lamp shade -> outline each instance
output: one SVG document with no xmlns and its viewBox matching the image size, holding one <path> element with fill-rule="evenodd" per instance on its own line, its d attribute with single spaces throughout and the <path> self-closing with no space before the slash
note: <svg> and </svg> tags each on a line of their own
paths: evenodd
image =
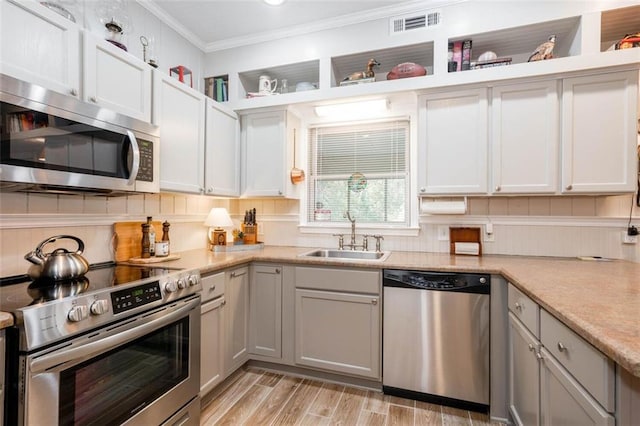
<svg viewBox="0 0 640 426">
<path fill-rule="evenodd" d="M 220 228 L 228 228 L 233 227 L 233 223 L 229 215 L 229 214 L 225 208 L 212 208 L 207 217 L 204 223 L 205 226 Z"/>
</svg>

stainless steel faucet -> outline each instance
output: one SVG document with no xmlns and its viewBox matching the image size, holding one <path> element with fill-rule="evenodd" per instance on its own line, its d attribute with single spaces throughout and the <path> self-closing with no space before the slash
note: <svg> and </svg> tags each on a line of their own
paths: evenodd
<svg viewBox="0 0 640 426">
<path fill-rule="evenodd" d="M 352 251 L 356 249 L 356 238 L 355 233 L 356 223 L 356 219 L 351 217 L 350 213 L 348 210 L 345 214 L 348 219 L 351 223 L 351 235 L 349 247 L 350 245 Z"/>
</svg>

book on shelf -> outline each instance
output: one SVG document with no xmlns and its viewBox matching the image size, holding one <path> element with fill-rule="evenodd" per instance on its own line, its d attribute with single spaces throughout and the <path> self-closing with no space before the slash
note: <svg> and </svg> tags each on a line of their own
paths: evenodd
<svg viewBox="0 0 640 426">
<path fill-rule="evenodd" d="M 209 77 L 205 79 L 205 95 L 213 99 L 218 102 L 223 102 L 228 101 L 228 83 L 226 79 L 222 77 Z"/>
<path fill-rule="evenodd" d="M 472 39 L 467 39 L 462 41 L 461 64 L 461 71 L 470 70 L 470 66 L 472 53 Z"/>
<path fill-rule="evenodd" d="M 478 61 L 471 64 L 471 69 L 478 69 L 494 67 L 499 66 L 509 65 L 512 61 L 512 57 L 504 57 L 483 61 Z"/>
<path fill-rule="evenodd" d="M 371 78 L 366 78 L 355 80 L 341 81 L 338 86 L 347 86 L 360 84 L 367 83 L 375 82 L 375 77 L 369 77 Z"/>
<path fill-rule="evenodd" d="M 448 72 L 455 72 L 469 70 L 471 69 L 472 45 L 472 39 L 464 39 L 466 40 L 452 41 L 448 42 L 448 65 L 447 63 Z"/>
</svg>

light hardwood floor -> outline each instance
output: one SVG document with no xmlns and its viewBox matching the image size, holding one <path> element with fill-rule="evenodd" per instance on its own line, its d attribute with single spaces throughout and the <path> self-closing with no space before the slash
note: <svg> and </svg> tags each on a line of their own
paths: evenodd
<svg viewBox="0 0 640 426">
<path fill-rule="evenodd" d="M 336 384 L 313 379 L 296 377 L 266 371 L 253 367 L 242 367 L 203 399 L 200 425 L 204 426 L 221 425 L 405 425 L 411 426 L 430 425 L 465 425 L 469 426 L 484 425 L 494 425 L 487 416 L 482 414 L 385 395 L 379 392 Z"/>
</svg>

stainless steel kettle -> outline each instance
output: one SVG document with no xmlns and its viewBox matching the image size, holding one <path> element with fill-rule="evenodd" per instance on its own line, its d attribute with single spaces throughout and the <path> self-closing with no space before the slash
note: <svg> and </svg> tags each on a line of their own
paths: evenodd
<svg viewBox="0 0 640 426">
<path fill-rule="evenodd" d="M 65 280 L 82 276 L 89 270 L 89 264 L 85 258 L 81 256 L 84 249 L 84 242 L 75 236 L 67 235 L 57 235 L 49 238 L 41 242 L 36 249 L 25 255 L 25 259 L 33 264 L 28 271 L 28 275 L 33 279 Z M 59 248 L 48 254 L 43 253 L 44 246 L 61 239 L 70 239 L 77 242 L 78 246 L 76 252 L 71 252 L 63 248 Z"/>
</svg>

